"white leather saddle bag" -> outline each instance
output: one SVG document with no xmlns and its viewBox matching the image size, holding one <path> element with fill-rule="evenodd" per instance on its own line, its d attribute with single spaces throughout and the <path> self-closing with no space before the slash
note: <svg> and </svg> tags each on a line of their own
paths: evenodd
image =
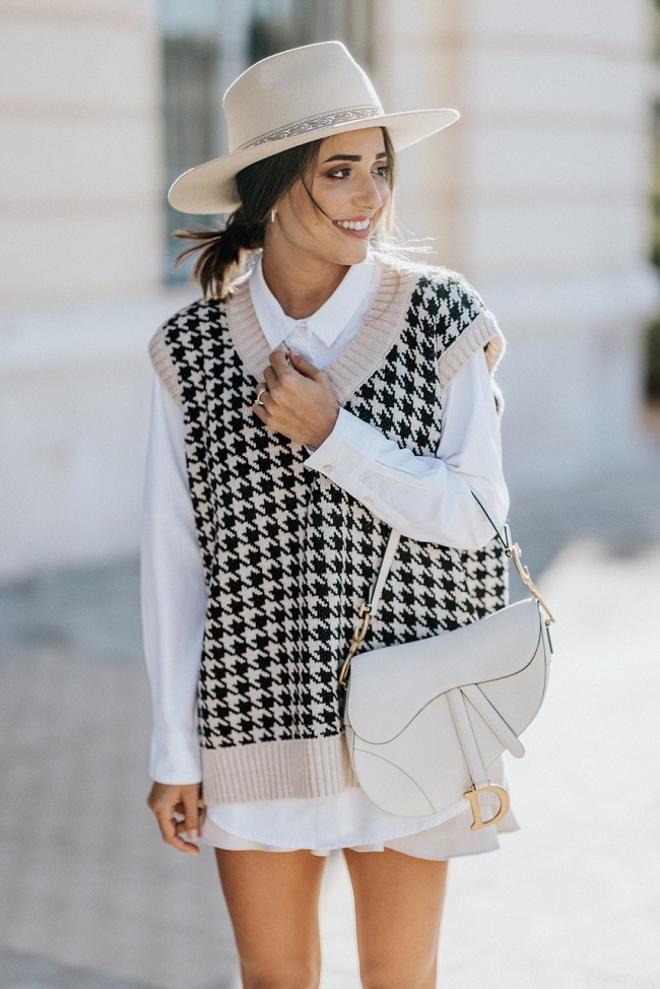
<svg viewBox="0 0 660 989">
<path fill-rule="evenodd" d="M 360 607 L 361 624 L 357 626 L 338 679 L 344 686 L 351 665 L 344 710 L 344 724 L 350 760 L 361 788 L 374 803 L 390 813 L 410 817 L 424 816 L 453 808 L 457 812 L 471 806 L 473 830 L 494 823 L 506 814 L 509 804 L 507 789 L 489 780 L 489 769 L 505 750 L 520 758 L 525 751 L 519 737 L 537 714 L 546 693 L 552 648 L 548 625 L 556 621 L 540 597 L 527 568 L 521 565 L 519 545 L 512 544 L 507 523 L 504 540 L 479 498 L 472 492 L 490 521 L 531 595 L 468 625 L 422 639 L 356 653 L 378 604 L 401 534 L 393 528 L 369 602 Z M 483 818 L 480 794 L 493 792 L 499 800 L 499 809 L 492 817 Z"/>
</svg>

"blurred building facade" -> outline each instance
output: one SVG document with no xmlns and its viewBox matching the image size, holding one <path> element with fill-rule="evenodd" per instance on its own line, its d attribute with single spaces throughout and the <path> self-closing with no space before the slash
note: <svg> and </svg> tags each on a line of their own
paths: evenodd
<svg viewBox="0 0 660 989">
<path fill-rule="evenodd" d="M 183 169 L 226 150 L 221 97 L 230 81 L 256 59 L 294 45 L 340 37 L 370 73 L 388 111 L 445 105 L 458 107 L 463 118 L 445 133 L 404 151 L 399 160 L 398 216 L 404 236 L 434 239 L 428 260 L 463 271 L 495 313 L 510 344 L 498 375 L 507 402 L 503 423 L 505 467 L 512 491 L 570 485 L 616 463 L 620 468 L 655 452 L 643 426 L 642 326 L 657 305 L 657 284 L 651 262 L 651 143 L 654 96 L 653 5 L 646 0 L 594 5 L 583 0 L 528 6 L 509 0 L 253 0 L 181 2 L 148 0 L 29 0 L 0 7 L 4 189 L 0 360 L 4 473 L 0 505 L 4 528 L 0 578 L 10 579 L 61 566 L 120 558 L 137 551 L 151 373 L 145 343 L 162 320 L 200 293 L 172 263 L 184 243 L 169 236 L 172 228 L 209 221 L 174 213 L 164 199 L 170 180 Z"/>
</svg>

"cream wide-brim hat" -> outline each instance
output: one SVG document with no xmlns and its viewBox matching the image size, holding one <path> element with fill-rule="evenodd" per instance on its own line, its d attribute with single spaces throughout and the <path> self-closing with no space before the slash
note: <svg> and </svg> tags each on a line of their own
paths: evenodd
<svg viewBox="0 0 660 989">
<path fill-rule="evenodd" d="M 383 125 L 387 127 L 397 152 L 441 131 L 459 119 L 460 113 L 454 108 L 417 109 L 386 114 L 372 82 L 341 41 L 332 40 L 285 50 L 254 63 L 236 78 L 225 91 L 222 102 L 230 152 L 190 168 L 179 175 L 170 186 L 167 197 L 170 204 L 180 212 L 196 214 L 231 213 L 240 203 L 235 181 L 236 174 L 246 166 L 294 146 L 347 131 Z"/>
</svg>

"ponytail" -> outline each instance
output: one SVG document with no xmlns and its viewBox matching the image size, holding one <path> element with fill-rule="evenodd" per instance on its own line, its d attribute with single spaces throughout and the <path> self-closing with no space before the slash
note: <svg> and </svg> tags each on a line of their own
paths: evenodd
<svg viewBox="0 0 660 989">
<path fill-rule="evenodd" d="M 200 283 L 205 299 L 212 297 L 223 299 L 236 268 L 242 263 L 244 253 L 263 246 L 266 221 L 247 219 L 242 204 L 230 216 L 224 228 L 220 230 L 212 228 L 191 230 L 181 229 L 173 231 L 173 236 L 202 242 L 187 248 L 178 255 L 174 263 L 174 270 L 190 254 L 200 251 L 192 271 L 192 280 Z"/>
</svg>

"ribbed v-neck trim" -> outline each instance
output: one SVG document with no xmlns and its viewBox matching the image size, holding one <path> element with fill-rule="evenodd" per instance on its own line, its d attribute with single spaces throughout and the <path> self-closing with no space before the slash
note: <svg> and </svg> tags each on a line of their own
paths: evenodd
<svg viewBox="0 0 660 989">
<path fill-rule="evenodd" d="M 394 344 L 404 325 L 410 298 L 421 273 L 419 269 L 406 269 L 379 252 L 374 252 L 375 260 L 379 263 L 380 273 L 377 288 L 356 334 L 346 348 L 323 369 L 330 379 L 338 402 L 343 403 L 377 370 Z M 257 382 L 263 381 L 263 372 L 269 363 L 270 345 L 260 326 L 252 301 L 248 283 L 250 275 L 249 270 L 234 281 L 224 301 L 226 308 L 229 334 L 243 364 Z"/>
</svg>

